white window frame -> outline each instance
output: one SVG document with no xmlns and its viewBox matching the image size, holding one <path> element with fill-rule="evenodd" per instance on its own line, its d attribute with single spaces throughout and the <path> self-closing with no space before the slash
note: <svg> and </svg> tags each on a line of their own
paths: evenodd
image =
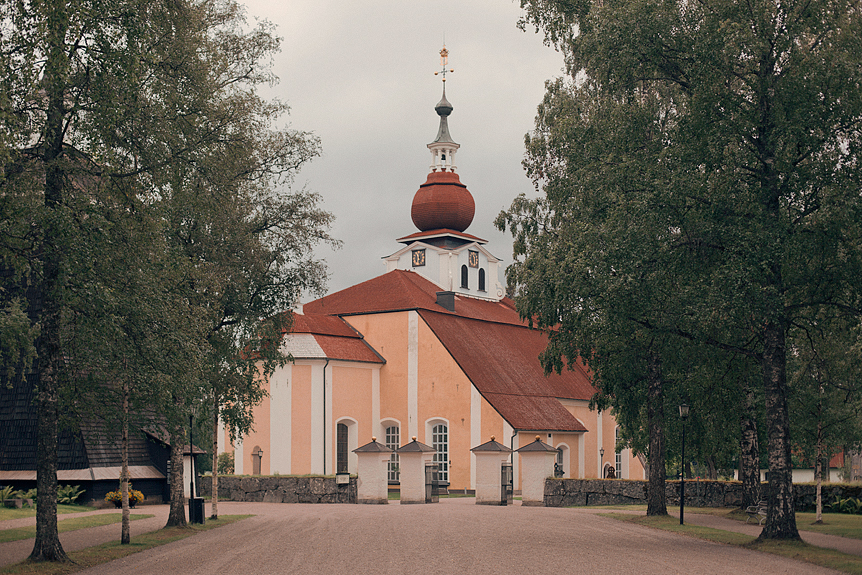
<svg viewBox="0 0 862 575">
<path fill-rule="evenodd" d="M 400 447 L 401 429 L 400 421 L 392 420 L 386 420 L 380 423 L 383 431 L 384 444 L 394 451 Z M 399 457 L 397 453 L 392 453 L 387 464 L 387 480 L 390 482 L 400 482 Z M 393 445 L 390 441 L 390 436 L 389 429 L 396 428 L 396 437 Z"/>
<path fill-rule="evenodd" d="M 426 443 L 435 449 L 433 460 L 438 466 L 438 477 L 440 481 L 449 481 L 449 477 L 451 457 L 451 427 L 448 420 L 441 418 L 433 418 L 426 421 Z M 435 441 L 435 428 L 441 425 L 445 426 L 445 457 L 441 455 L 441 451 Z"/>
</svg>

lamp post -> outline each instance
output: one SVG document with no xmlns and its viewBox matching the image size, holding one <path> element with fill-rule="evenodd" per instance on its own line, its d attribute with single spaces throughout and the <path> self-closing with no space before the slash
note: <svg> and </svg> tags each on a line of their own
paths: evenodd
<svg viewBox="0 0 862 575">
<path fill-rule="evenodd" d="M 190 485 L 190 500 L 195 498 L 194 472 L 195 474 L 194 466 L 195 458 L 194 460 L 193 443 L 193 414 L 189 414 L 189 418 L 190 434 L 189 438 L 190 454 L 190 474 L 191 478 Z"/>
<path fill-rule="evenodd" d="M 601 478 L 604 478 L 603 461 L 604 449 L 602 446 L 599 451 L 600 453 L 600 474 Z"/>
<path fill-rule="evenodd" d="M 680 525 L 684 524 L 685 485 L 685 422 L 689 415 L 689 407 L 686 403 L 679 405 L 679 412 L 682 423 L 682 444 L 681 467 L 680 508 Z"/>
</svg>

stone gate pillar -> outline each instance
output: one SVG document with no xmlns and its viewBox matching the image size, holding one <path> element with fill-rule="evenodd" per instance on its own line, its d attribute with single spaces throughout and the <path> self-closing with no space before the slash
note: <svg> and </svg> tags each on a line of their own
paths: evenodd
<svg viewBox="0 0 862 575">
<path fill-rule="evenodd" d="M 371 442 L 352 451 L 357 454 L 357 503 L 364 504 L 388 504 L 388 469 L 387 464 L 393 451 L 384 445 L 376 441 L 376 437 L 372 437 Z"/>
<path fill-rule="evenodd" d="M 425 464 L 433 461 L 433 457 L 436 450 L 432 447 L 417 441 L 415 435 L 410 442 L 395 451 L 399 456 L 400 480 L 400 500 L 402 504 L 417 504 L 426 502 L 426 481 Z"/>
<path fill-rule="evenodd" d="M 554 464 L 556 460 L 557 450 L 551 446 L 541 441 L 541 437 L 537 435 L 534 441 L 515 451 L 521 456 L 522 506 L 544 506 L 544 491 L 545 479 L 554 475 Z"/>
<path fill-rule="evenodd" d="M 507 505 L 507 499 L 503 490 L 501 471 L 501 466 L 508 458 L 513 450 L 495 441 L 495 437 L 491 435 L 491 440 L 471 449 L 476 458 L 476 504 L 485 505 Z"/>
</svg>

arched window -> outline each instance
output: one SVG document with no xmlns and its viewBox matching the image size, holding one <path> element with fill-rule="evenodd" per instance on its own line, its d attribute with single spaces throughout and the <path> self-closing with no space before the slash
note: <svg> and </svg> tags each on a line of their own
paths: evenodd
<svg viewBox="0 0 862 575">
<path fill-rule="evenodd" d="M 400 447 L 400 429 L 396 424 L 385 428 L 385 446 L 395 451 Z M 387 464 L 387 477 L 389 482 L 396 482 L 400 481 L 399 461 L 399 457 L 397 453 L 392 453 Z"/>
<path fill-rule="evenodd" d="M 466 265 L 462 265 L 461 270 L 461 284 L 460 288 L 469 289 L 468 284 L 468 268 Z"/>
<path fill-rule="evenodd" d="M 433 426 L 432 431 L 432 447 L 436 449 L 433 460 L 438 466 L 438 476 L 440 481 L 448 481 L 449 460 L 448 455 L 448 428 L 446 424 L 440 423 Z"/>
<path fill-rule="evenodd" d="M 344 473 L 348 472 L 348 426 L 343 423 L 337 423 L 336 454 L 337 459 L 336 468 L 337 473 Z"/>
<path fill-rule="evenodd" d="M 478 287 L 479 291 L 486 291 L 485 280 L 485 270 L 483 269 L 479 269 L 478 280 Z"/>
</svg>

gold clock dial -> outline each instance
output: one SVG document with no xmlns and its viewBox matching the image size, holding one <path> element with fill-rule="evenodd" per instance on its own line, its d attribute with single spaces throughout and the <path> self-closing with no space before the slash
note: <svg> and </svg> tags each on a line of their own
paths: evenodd
<svg viewBox="0 0 862 575">
<path fill-rule="evenodd" d="M 415 250 L 412 253 L 412 263 L 413 267 L 419 267 L 425 265 L 425 249 Z"/>
</svg>

